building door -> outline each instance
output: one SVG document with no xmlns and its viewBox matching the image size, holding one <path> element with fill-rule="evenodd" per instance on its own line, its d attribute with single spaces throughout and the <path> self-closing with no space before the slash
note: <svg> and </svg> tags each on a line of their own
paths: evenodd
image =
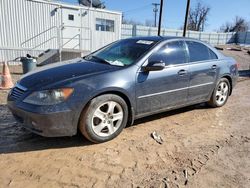
<svg viewBox="0 0 250 188">
<path fill-rule="evenodd" d="M 81 30 L 81 19 L 80 10 L 76 9 L 66 9 L 62 8 L 62 48 L 65 49 L 70 49 L 79 50 L 81 45 L 80 44 L 81 38 L 80 40 L 81 34 L 80 35 Z"/>
</svg>

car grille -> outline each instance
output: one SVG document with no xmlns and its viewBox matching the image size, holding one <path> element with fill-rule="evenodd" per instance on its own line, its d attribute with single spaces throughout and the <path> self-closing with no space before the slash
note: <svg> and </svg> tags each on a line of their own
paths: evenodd
<svg viewBox="0 0 250 188">
<path fill-rule="evenodd" d="M 16 100 L 18 100 L 24 93 L 27 89 L 24 87 L 18 84 L 16 84 L 16 85 L 12 90 L 10 94 L 11 99 Z"/>
</svg>

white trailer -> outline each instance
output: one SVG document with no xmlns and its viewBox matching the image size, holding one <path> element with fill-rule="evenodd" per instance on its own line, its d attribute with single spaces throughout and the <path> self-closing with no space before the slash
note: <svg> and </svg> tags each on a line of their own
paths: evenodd
<svg viewBox="0 0 250 188">
<path fill-rule="evenodd" d="M 107 44 L 120 39 L 121 37 L 121 27 L 122 13 L 111 11 L 104 9 L 99 9 L 77 5 L 61 3 L 56 1 L 34 0 L 0 0 L 0 61 L 8 61 L 20 56 L 24 56 L 27 52 L 33 55 L 37 55 L 46 49 L 71 50 L 87 52 L 93 51 Z"/>
</svg>

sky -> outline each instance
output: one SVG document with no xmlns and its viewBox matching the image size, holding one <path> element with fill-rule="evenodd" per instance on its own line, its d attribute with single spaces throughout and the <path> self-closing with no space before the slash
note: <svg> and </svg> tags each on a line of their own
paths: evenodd
<svg viewBox="0 0 250 188">
<path fill-rule="evenodd" d="M 202 2 L 209 6 L 211 9 L 208 17 L 208 21 L 205 30 L 208 31 L 216 31 L 226 22 L 231 22 L 236 16 L 240 16 L 244 18 L 250 23 L 250 0 L 202 0 Z M 107 9 L 116 11 L 123 12 L 124 18 L 128 20 L 132 19 L 138 22 L 145 23 L 146 20 L 149 20 L 153 22 L 154 18 L 153 7 L 152 3 L 159 3 L 161 0 L 100 0 L 105 3 Z M 186 0 L 165 0 L 164 3 L 163 20 L 162 24 L 164 28 L 177 29 L 183 26 L 184 18 L 185 16 Z M 69 3 L 77 3 L 77 0 L 60 0 Z M 191 7 L 194 7 L 198 0 L 191 0 Z"/>
</svg>

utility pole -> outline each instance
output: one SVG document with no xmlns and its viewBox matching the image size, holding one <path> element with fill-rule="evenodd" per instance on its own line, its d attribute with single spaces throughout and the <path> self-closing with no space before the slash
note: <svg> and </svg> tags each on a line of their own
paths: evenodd
<svg viewBox="0 0 250 188">
<path fill-rule="evenodd" d="M 153 11 L 155 15 L 154 27 L 157 27 L 157 18 L 158 6 L 161 4 L 157 3 L 152 3 L 152 4 L 154 7 Z"/>
<path fill-rule="evenodd" d="M 164 0 L 161 0 L 160 7 L 160 13 L 158 27 L 158 36 L 160 36 L 161 32 L 161 26 L 162 18 L 163 10 L 163 6 Z"/>
<path fill-rule="evenodd" d="M 190 0 L 187 0 L 186 13 L 185 17 L 185 21 L 183 29 L 183 37 L 186 37 L 186 32 L 188 24 L 188 19 L 190 7 Z"/>
</svg>

